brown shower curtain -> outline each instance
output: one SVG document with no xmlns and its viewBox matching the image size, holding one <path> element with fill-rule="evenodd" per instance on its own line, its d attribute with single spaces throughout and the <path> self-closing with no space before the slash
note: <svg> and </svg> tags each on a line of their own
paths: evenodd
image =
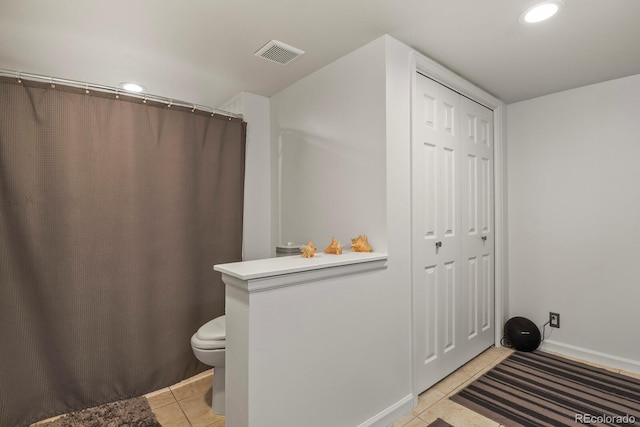
<svg viewBox="0 0 640 427">
<path fill-rule="evenodd" d="M 0 426 L 21 426 L 54 415 L 138 395 L 168 386 L 205 369 L 193 356 L 189 339 L 200 325 L 224 312 L 224 288 L 219 275 L 212 270 L 214 264 L 241 260 L 245 139 L 246 123 L 238 119 L 172 107 L 105 93 L 87 94 L 83 90 L 4 78 L 0 80 Z"/>
</svg>

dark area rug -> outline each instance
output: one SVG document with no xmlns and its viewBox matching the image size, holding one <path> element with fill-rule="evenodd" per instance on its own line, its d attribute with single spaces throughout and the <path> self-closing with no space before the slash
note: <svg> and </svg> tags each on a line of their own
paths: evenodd
<svg viewBox="0 0 640 427">
<path fill-rule="evenodd" d="M 603 369 L 540 351 L 529 353 L 516 352 L 458 393 L 449 399 L 502 424 L 515 427 L 575 426 L 579 425 L 640 426 L 640 380 Z"/>
<path fill-rule="evenodd" d="M 435 420 L 435 421 L 428 425 L 428 427 L 453 427 L 452 425 L 443 420 L 439 418 Z"/>
<path fill-rule="evenodd" d="M 37 426 L 40 427 L 162 427 L 151 410 L 145 397 L 134 398 L 115 402 L 88 409 L 77 411 L 66 415 L 53 421 Z"/>
</svg>

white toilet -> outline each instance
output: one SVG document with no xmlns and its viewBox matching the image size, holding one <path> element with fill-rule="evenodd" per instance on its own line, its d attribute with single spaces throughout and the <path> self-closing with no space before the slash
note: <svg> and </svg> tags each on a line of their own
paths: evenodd
<svg viewBox="0 0 640 427">
<path fill-rule="evenodd" d="M 191 337 L 191 344 L 194 354 L 198 360 L 205 364 L 214 368 L 213 384 L 212 391 L 212 409 L 215 414 L 220 415 L 225 415 L 225 367 L 226 331 L 225 316 L 220 316 L 208 322 L 199 328 L 197 332 Z"/>
</svg>

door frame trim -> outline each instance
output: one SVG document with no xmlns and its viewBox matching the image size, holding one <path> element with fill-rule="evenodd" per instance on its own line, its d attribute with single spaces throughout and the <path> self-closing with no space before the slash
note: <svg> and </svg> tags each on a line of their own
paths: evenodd
<svg viewBox="0 0 640 427">
<path fill-rule="evenodd" d="M 413 150 L 413 122 L 418 72 L 493 110 L 494 148 L 494 251 L 494 326 L 495 332 L 494 343 L 496 347 L 501 346 L 502 328 L 508 313 L 507 227 L 506 178 L 506 106 L 502 101 L 474 85 L 448 69 L 418 52 L 412 50 L 410 56 L 410 88 L 411 146 Z M 416 346 L 417 338 L 417 302 L 413 297 L 417 285 L 413 279 L 413 254 L 411 263 L 412 279 L 412 388 L 416 401 L 421 390 L 416 390 L 415 372 L 417 372 L 418 355 Z"/>
</svg>

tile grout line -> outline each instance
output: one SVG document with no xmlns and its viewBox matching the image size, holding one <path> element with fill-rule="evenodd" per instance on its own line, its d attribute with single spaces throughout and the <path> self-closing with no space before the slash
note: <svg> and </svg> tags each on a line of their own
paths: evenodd
<svg viewBox="0 0 640 427">
<path fill-rule="evenodd" d="M 170 386 L 169 389 L 175 401 L 178 405 L 178 407 L 182 413 L 189 424 L 190 427 L 193 427 L 193 425 L 191 421 L 181 405 L 180 406 L 180 401 L 175 394 L 172 388 Z M 184 396 L 182 400 L 186 399 L 185 398 Z"/>
<path fill-rule="evenodd" d="M 180 406 L 180 400 L 179 402 L 176 398 L 176 401 L 180 410 L 189 424 L 190 427 L 193 427 L 192 421 L 191 420 L 186 413 L 183 408 L 181 404 Z"/>
</svg>

